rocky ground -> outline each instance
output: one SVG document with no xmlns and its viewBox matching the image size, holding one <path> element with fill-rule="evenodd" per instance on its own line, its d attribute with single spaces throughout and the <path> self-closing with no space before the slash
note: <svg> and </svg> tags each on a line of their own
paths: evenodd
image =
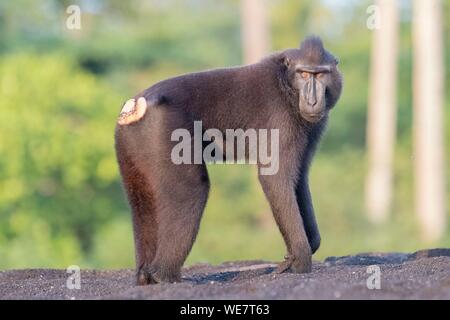
<svg viewBox="0 0 450 320">
<path fill-rule="evenodd" d="M 341 257 L 330 257 L 321 262 L 315 262 L 311 274 L 273 274 L 275 264 L 258 261 L 229 262 L 219 265 L 200 264 L 185 268 L 183 272 L 183 282 L 175 284 L 161 284 L 142 287 L 134 286 L 134 274 L 132 270 L 81 270 L 81 289 L 67 289 L 67 270 L 42 269 L 12 270 L 0 272 L 0 299 L 421 299 L 450 299 L 450 249 L 433 249 L 420 251 L 410 254 L 396 253 L 374 254 L 375 253 Z M 379 289 L 369 289 L 367 283 L 373 288 L 377 286 L 377 271 L 380 275 Z"/>
</svg>

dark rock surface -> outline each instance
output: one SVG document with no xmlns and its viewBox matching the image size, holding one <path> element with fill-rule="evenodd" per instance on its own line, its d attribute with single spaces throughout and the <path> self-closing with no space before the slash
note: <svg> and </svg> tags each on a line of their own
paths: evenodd
<svg viewBox="0 0 450 320">
<path fill-rule="evenodd" d="M 81 270 L 81 289 L 67 289 L 66 282 L 69 275 L 65 270 L 42 269 L 10 270 L 0 272 L 0 299 L 421 299 L 450 299 L 450 249 L 421 250 L 413 254 L 396 253 L 371 253 L 340 257 L 329 257 L 323 262 L 315 262 L 311 274 L 273 274 L 275 264 L 259 261 L 230 262 L 219 265 L 199 264 L 183 269 L 183 282 L 175 284 L 161 284 L 142 287 L 134 286 L 134 272 L 130 270 Z M 378 266 L 380 273 L 380 289 L 368 289 L 367 281 L 373 274 L 373 265 Z"/>
</svg>

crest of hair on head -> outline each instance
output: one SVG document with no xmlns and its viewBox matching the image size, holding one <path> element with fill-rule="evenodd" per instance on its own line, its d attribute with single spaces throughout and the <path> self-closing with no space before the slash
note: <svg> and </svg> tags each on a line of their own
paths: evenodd
<svg viewBox="0 0 450 320">
<path fill-rule="evenodd" d="M 319 37 L 314 36 L 310 36 L 303 41 L 300 46 L 300 50 L 302 58 L 307 62 L 313 64 L 321 64 L 324 60 L 325 56 L 325 52 L 322 41 Z"/>
</svg>

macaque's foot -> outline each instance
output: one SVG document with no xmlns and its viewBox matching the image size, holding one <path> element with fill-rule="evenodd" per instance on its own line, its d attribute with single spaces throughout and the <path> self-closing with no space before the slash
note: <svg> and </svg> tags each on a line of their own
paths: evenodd
<svg viewBox="0 0 450 320">
<path fill-rule="evenodd" d="M 179 272 L 165 273 L 163 274 L 157 271 L 153 268 L 145 267 L 141 267 L 138 271 L 136 275 L 136 284 L 140 286 L 145 285 L 161 283 L 173 283 L 181 281 L 181 273 Z"/>
<path fill-rule="evenodd" d="M 312 260 L 311 255 L 304 257 L 296 257 L 292 255 L 287 255 L 284 261 L 279 264 L 275 271 L 276 273 L 280 274 L 285 272 L 300 273 L 307 273 L 311 272 L 312 268 Z"/>
<path fill-rule="evenodd" d="M 156 283 L 152 276 L 151 272 L 146 268 L 145 267 L 139 269 L 136 274 L 136 285 L 141 286 L 145 285 L 154 284 Z"/>
<path fill-rule="evenodd" d="M 318 234 L 308 240 L 311 248 L 312 255 L 313 254 L 319 249 L 321 241 L 321 238 L 319 234 Z"/>
</svg>

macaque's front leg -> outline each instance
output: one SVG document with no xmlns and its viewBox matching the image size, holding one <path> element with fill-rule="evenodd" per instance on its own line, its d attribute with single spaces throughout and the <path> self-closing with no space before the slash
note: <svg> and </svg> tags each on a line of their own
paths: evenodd
<svg viewBox="0 0 450 320">
<path fill-rule="evenodd" d="M 291 271 L 297 273 L 311 272 L 312 262 L 311 250 L 297 203 L 295 191 L 295 185 L 289 179 L 282 175 L 276 175 L 266 176 L 260 175 L 259 179 L 272 210 L 275 219 L 285 242 L 287 249 L 287 254 L 284 262 L 281 263 L 276 271 L 280 273 L 287 271 Z"/>
<path fill-rule="evenodd" d="M 298 182 L 296 188 L 296 194 L 298 206 L 302 217 L 305 230 L 308 238 L 312 253 L 314 254 L 320 246 L 321 238 L 315 216 L 307 175 L 307 173 L 303 173 Z"/>
</svg>

